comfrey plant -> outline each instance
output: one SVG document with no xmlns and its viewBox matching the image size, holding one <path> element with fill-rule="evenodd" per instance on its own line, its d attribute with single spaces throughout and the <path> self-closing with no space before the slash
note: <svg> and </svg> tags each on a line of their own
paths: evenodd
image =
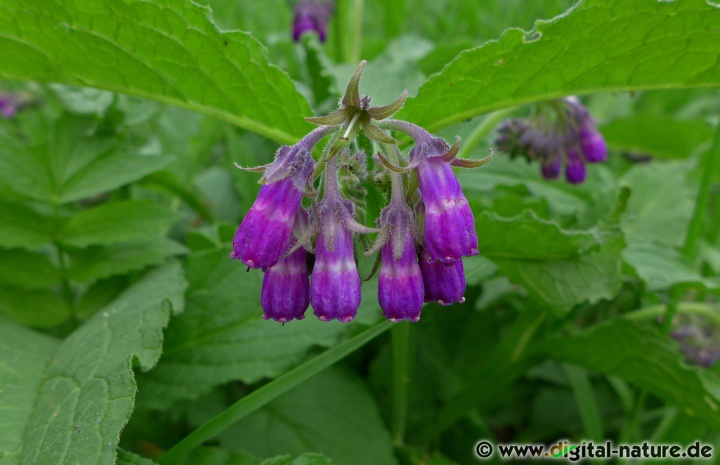
<svg viewBox="0 0 720 465">
<path fill-rule="evenodd" d="M 557 179 L 564 167 L 566 180 L 574 184 L 584 182 L 586 175 L 585 164 L 602 162 L 607 159 L 607 146 L 588 111 L 575 96 L 539 104 L 534 114 L 528 119 L 517 118 L 507 120 L 498 128 L 499 136 L 496 142 L 499 149 L 507 153 L 513 158 L 520 156 L 529 160 L 538 160 L 541 165 L 541 173 L 545 179 Z"/>
<path fill-rule="evenodd" d="M 452 166 L 472 168 L 484 165 L 491 157 L 475 161 L 457 158 L 459 139 L 451 146 L 443 140 L 408 122 L 388 119 L 404 105 L 408 91 L 388 106 L 370 107 L 370 96 L 359 97 L 359 83 L 365 64 L 364 60 L 352 75 L 338 110 L 326 116 L 306 118 L 318 127 L 293 146 L 280 147 L 273 163 L 248 170 L 263 172 L 259 195 L 235 234 L 231 257 L 240 260 L 250 268 L 260 268 L 265 272 L 261 295 L 264 318 L 284 322 L 302 318 L 310 304 L 319 320 L 351 321 L 356 315 L 361 299 L 361 281 L 356 258 L 359 235 L 377 233 L 376 241 L 364 251 L 366 256 L 380 253 L 375 267 L 380 266 L 378 299 L 384 316 L 391 321 L 419 320 L 423 303 L 434 301 L 444 305 L 464 301 L 465 281 L 462 257 L 478 254 L 478 241 L 472 212 L 453 171 Z M 377 228 L 368 227 L 360 221 L 364 191 L 359 181 L 367 177 L 390 180 L 385 190 L 389 200 L 376 222 Z M 373 142 L 377 171 L 368 174 L 365 152 L 351 150 L 360 130 Z M 414 140 L 415 146 L 405 158 L 389 131 L 404 133 Z M 329 142 L 317 164 L 311 154 L 316 144 L 329 135 Z M 312 200 L 309 211 L 302 206 L 303 196 Z"/>
</svg>

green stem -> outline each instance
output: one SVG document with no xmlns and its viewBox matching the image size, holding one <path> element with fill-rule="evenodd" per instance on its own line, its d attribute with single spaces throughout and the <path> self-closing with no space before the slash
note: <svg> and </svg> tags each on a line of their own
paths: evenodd
<svg viewBox="0 0 720 465">
<path fill-rule="evenodd" d="M 188 452 L 220 433 L 233 424 L 277 398 L 291 389 L 314 376 L 372 340 L 390 328 L 394 324 L 388 321 L 384 321 L 364 331 L 356 336 L 317 356 L 277 378 L 233 404 L 223 412 L 206 422 L 162 455 L 157 461 L 160 465 L 167 465 L 176 463 Z"/>
<path fill-rule="evenodd" d="M 666 309 L 664 319 L 662 323 L 662 331 L 666 334 L 670 334 L 672 327 L 672 323 L 675 316 L 678 312 L 680 303 L 683 293 L 683 285 L 674 285 L 669 292 L 669 300 Z"/>
<path fill-rule="evenodd" d="M 458 158 L 468 158 L 471 153 L 485 138 L 499 123 L 515 111 L 515 107 L 503 109 L 487 114 L 463 144 L 458 154 Z"/>
<path fill-rule="evenodd" d="M 677 312 L 681 314 L 696 314 L 707 318 L 713 322 L 720 329 L 720 304 L 710 304 L 695 302 L 682 302 L 677 305 Z M 641 320 L 655 318 L 666 313 L 668 307 L 664 305 L 658 305 L 644 308 L 622 315 L 622 318 L 633 320 Z"/>
<path fill-rule="evenodd" d="M 409 384 L 411 376 L 412 362 L 412 323 L 407 322 L 395 323 L 391 331 L 392 349 L 392 362 L 393 366 L 392 379 L 392 390 L 393 406 L 392 427 L 391 427 L 393 442 L 396 447 L 401 447 L 404 443 L 404 439 L 408 407 Z"/>
<path fill-rule="evenodd" d="M 720 151 L 720 124 L 717 126 L 712 145 L 710 149 L 704 153 L 700 163 L 701 179 L 700 185 L 693 215 L 687 233 L 683 251 L 687 259 L 693 264 L 696 258 L 699 244 L 702 236 L 704 221 L 708 215 L 707 212 L 709 203 L 712 181 L 715 174 L 717 161 Z"/>
<path fill-rule="evenodd" d="M 360 62 L 361 52 L 363 9 L 364 0 L 340 0 L 338 3 L 338 17 L 340 24 L 340 34 L 338 38 L 340 42 L 340 56 L 341 62 L 355 64 Z"/>
</svg>

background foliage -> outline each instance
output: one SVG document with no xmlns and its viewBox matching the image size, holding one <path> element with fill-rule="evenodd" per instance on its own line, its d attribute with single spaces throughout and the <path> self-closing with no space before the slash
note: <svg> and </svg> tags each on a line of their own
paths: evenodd
<svg viewBox="0 0 720 465">
<path fill-rule="evenodd" d="M 185 0 L 0 0 L 0 74 L 3 93 L 19 95 L 27 103 L 14 118 L 0 122 L 0 464 L 150 464 L 155 463 L 324 465 L 473 463 L 477 440 L 550 443 L 560 438 L 674 442 L 701 440 L 720 448 L 720 365 L 701 368 L 688 362 L 669 332 L 689 322 L 707 329 L 709 349 L 719 351 L 720 227 L 720 146 L 715 135 L 720 107 L 720 10 L 704 0 L 586 0 L 408 1 L 400 0 L 338 0 L 326 45 L 307 35 L 299 45 L 291 41 L 292 6 L 289 1 L 208 0 L 204 6 Z M 269 161 L 280 144 L 294 142 L 311 127 L 302 117 L 329 111 L 359 59 L 369 59 L 362 90 L 384 105 L 407 87 L 411 96 L 400 116 L 448 137 L 463 136 L 465 156 L 480 158 L 493 143 L 491 128 L 506 116 L 527 114 L 527 104 L 573 94 L 582 94 L 612 149 L 609 164 L 591 167 L 587 182 L 579 187 L 543 180 L 536 166 L 498 156 L 482 170 L 457 173 L 475 212 L 481 255 L 466 262 L 469 282 L 466 304 L 447 308 L 427 304 L 419 324 L 381 325 L 373 281 L 364 285 L 364 304 L 353 324 L 323 323 L 310 318 L 283 326 L 260 319 L 260 277 L 228 258 L 231 235 L 258 192 L 257 176 L 234 169 L 231 162 L 255 166 Z M 160 456 L 198 428 L 198 448 L 174 449 L 175 456 Z"/>
</svg>

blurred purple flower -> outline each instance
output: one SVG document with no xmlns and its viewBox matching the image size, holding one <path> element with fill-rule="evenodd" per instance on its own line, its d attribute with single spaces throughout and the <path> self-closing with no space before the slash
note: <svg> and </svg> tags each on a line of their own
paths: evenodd
<svg viewBox="0 0 720 465">
<path fill-rule="evenodd" d="M 304 32 L 313 31 L 317 33 L 321 42 L 326 40 L 327 29 L 329 19 L 334 9 L 334 3 L 329 0 L 300 0 L 296 6 L 294 13 L 293 30 L 293 39 L 296 43 Z"/>
</svg>

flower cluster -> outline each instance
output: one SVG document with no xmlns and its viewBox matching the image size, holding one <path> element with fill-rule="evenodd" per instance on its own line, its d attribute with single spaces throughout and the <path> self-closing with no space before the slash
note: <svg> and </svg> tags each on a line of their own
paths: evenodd
<svg viewBox="0 0 720 465">
<path fill-rule="evenodd" d="M 272 164 L 254 168 L 243 168 L 263 173 L 259 195 L 236 232 L 231 256 L 251 268 L 261 268 L 264 272 L 261 300 L 265 318 L 283 322 L 302 318 L 310 304 L 319 320 L 350 321 L 355 317 L 361 300 L 361 281 L 356 256 L 362 234 L 377 234 L 376 241 L 365 249 L 365 256 L 379 254 L 378 300 L 384 316 L 391 321 L 418 321 L 424 301 L 446 305 L 464 301 L 465 281 L 462 257 L 478 254 L 478 241 L 472 212 L 453 171 L 452 166 L 471 168 L 481 166 L 491 158 L 475 161 L 457 158 L 459 139 L 452 147 L 443 140 L 408 122 L 387 119 L 404 105 L 407 91 L 388 106 L 371 107 L 369 96 L 359 97 L 359 82 L 366 62 L 362 62 L 351 78 L 338 110 L 326 116 L 306 119 L 320 126 L 294 145 L 280 147 Z M 381 179 L 381 173 L 388 178 L 387 191 L 388 203 L 371 229 L 359 220 L 362 201 L 360 178 Z M 368 173 L 364 151 L 351 149 L 360 130 L 373 142 L 377 173 Z M 400 150 L 390 131 L 407 134 L 416 144 L 406 157 Z M 330 139 L 318 163 L 312 156 L 313 148 L 328 135 Z M 310 199 L 308 210 L 302 204 L 303 196 Z"/>
<path fill-rule="evenodd" d="M 690 363 L 707 368 L 715 364 L 720 358 L 720 333 L 711 322 L 698 316 L 680 315 L 674 323 L 674 328 L 671 333 L 671 337 L 677 341 L 680 350 L 686 360 Z"/>
<path fill-rule="evenodd" d="M 547 102 L 538 107 L 538 111 L 528 119 L 517 118 L 507 120 L 498 128 L 499 136 L 496 142 L 498 148 L 513 157 L 521 156 L 529 160 L 538 160 L 541 165 L 541 173 L 545 179 L 558 179 L 564 165 L 566 179 L 571 183 L 575 184 L 583 182 L 586 176 L 585 164 L 602 162 L 607 159 L 607 146 L 587 109 L 574 97 Z"/>
<path fill-rule="evenodd" d="M 325 41 L 327 33 L 327 28 L 329 19 L 334 9 L 334 3 L 330 0 L 300 0 L 295 7 L 293 25 L 293 41 L 298 42 L 302 34 L 306 32 L 313 32 L 317 33 L 321 42 Z"/>
<path fill-rule="evenodd" d="M 8 93 L 0 96 L 0 116 L 9 119 L 13 118 L 21 107 L 25 105 L 26 101 L 16 94 Z"/>
</svg>

